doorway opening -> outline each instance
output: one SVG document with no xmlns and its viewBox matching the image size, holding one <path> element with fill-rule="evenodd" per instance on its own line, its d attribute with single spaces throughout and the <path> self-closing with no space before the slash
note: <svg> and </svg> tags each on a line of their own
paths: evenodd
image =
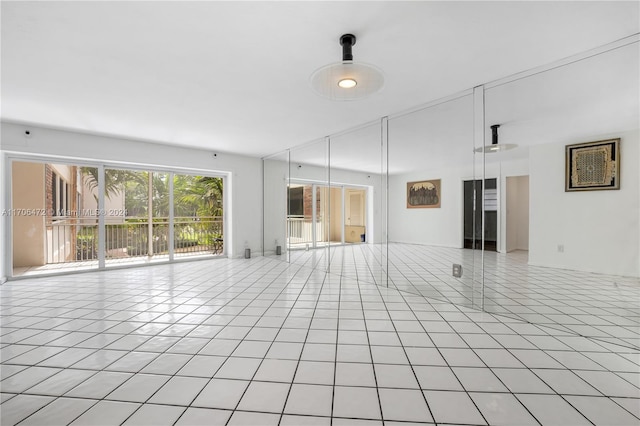
<svg viewBox="0 0 640 426">
<path fill-rule="evenodd" d="M 506 248 L 506 252 L 510 252 L 518 250 L 528 251 L 529 247 L 529 176 L 515 176 L 506 178 L 506 236 L 505 240 Z"/>
<path fill-rule="evenodd" d="M 497 179 L 493 179 L 477 180 L 464 181 L 464 248 L 473 249 L 483 249 L 489 251 L 497 251 L 497 236 L 498 232 L 497 219 L 498 208 L 497 185 Z M 483 211 L 484 213 L 484 236 L 482 231 L 483 225 Z M 484 206 L 483 203 L 483 193 L 484 195 Z M 484 247 L 483 244 L 483 235 L 484 237 Z"/>
</svg>

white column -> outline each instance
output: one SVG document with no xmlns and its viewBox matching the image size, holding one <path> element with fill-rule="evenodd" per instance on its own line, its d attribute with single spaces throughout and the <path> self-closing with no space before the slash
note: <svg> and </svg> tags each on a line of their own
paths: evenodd
<svg viewBox="0 0 640 426">
<path fill-rule="evenodd" d="M 105 207 L 105 169 L 104 165 L 100 165 L 97 167 L 98 171 L 98 243 L 99 241 L 98 250 L 98 255 L 99 269 L 105 269 L 106 245 L 106 233 L 105 216 L 106 212 Z"/>
<path fill-rule="evenodd" d="M 174 260 L 174 240 L 175 236 L 174 221 L 175 217 L 174 198 L 174 173 L 170 172 L 168 175 L 169 207 L 168 239 L 169 249 L 169 260 L 172 261 Z"/>
<path fill-rule="evenodd" d="M 312 184 L 312 247 L 316 249 L 317 237 L 317 231 L 316 226 L 317 216 L 316 212 L 317 206 L 316 194 L 317 188 L 316 184 Z"/>
<path fill-rule="evenodd" d="M 345 193 L 346 194 L 345 188 L 345 185 L 341 186 L 341 198 L 342 202 L 341 215 L 341 244 L 344 245 L 345 243 L 345 227 L 346 223 L 345 221 L 346 213 L 345 215 L 346 203 Z"/>
<path fill-rule="evenodd" d="M 149 257 L 153 256 L 153 225 L 152 221 L 153 217 L 153 209 L 152 211 L 153 203 L 152 199 L 153 195 L 153 172 L 149 171 L 148 174 L 148 255 Z"/>
<path fill-rule="evenodd" d="M 474 300 L 475 293 L 474 291 L 476 284 L 480 286 L 480 294 L 481 300 L 479 301 L 481 309 L 484 310 L 484 296 L 485 292 L 484 271 L 484 211 L 485 163 L 484 158 L 485 154 L 484 151 L 474 154 L 474 179 L 482 181 L 482 193 L 480 199 L 480 205 L 474 205 L 474 218 L 476 209 L 481 209 L 481 223 L 477 224 L 474 219 L 473 237 L 475 246 L 476 226 L 481 226 L 482 246 L 478 260 L 474 250 L 473 280 L 472 301 L 474 307 L 478 301 Z M 485 146 L 485 93 L 484 86 L 480 85 L 473 88 L 473 110 L 474 148 L 479 148 Z M 474 185 L 474 191 L 478 191 L 477 185 Z M 474 192 L 474 203 L 477 197 Z"/>
<path fill-rule="evenodd" d="M 13 215 L 6 214 L 1 217 L 0 232 L 0 243 L 3 247 L 0 250 L 0 257 L 4 263 L 0 275 L 0 285 L 8 277 L 13 276 L 13 250 L 12 243 L 13 239 L 12 235 L 13 231 L 12 226 Z M 13 207 L 11 202 L 12 184 L 12 176 L 11 171 L 13 166 L 12 163 L 5 154 L 0 154 L 0 174 L 2 178 L 2 192 L 0 204 L 0 211 L 4 211 Z"/>
<path fill-rule="evenodd" d="M 382 273 L 381 282 L 389 287 L 389 255 L 388 234 L 389 212 L 389 181 L 388 177 L 389 161 L 389 128 L 388 117 L 386 116 L 381 118 L 381 138 L 380 142 L 381 156 L 381 168 L 380 173 L 381 179 L 380 192 L 379 196 L 380 200 L 380 211 L 382 216 L 381 223 L 381 261 Z"/>
</svg>

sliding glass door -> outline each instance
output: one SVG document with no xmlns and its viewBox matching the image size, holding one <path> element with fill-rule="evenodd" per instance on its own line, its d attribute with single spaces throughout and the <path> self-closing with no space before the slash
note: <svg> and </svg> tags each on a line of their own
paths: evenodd
<svg viewBox="0 0 640 426">
<path fill-rule="evenodd" d="M 308 249 L 345 244 L 361 243 L 366 241 L 366 189 L 339 185 L 323 185 L 315 183 L 298 182 L 290 184 L 288 188 L 288 200 L 289 212 L 287 216 L 288 230 L 288 245 L 290 249 Z"/>
<path fill-rule="evenodd" d="M 223 179 L 219 177 L 204 176 L 181 174 L 173 174 L 172 179 L 173 185 L 173 241 L 174 255 L 179 258 L 212 254 L 219 255 L 224 254 L 223 221 Z"/>
<path fill-rule="evenodd" d="M 116 263 L 120 261 L 130 261 L 135 258 L 147 260 L 168 259 L 169 250 L 168 233 L 169 225 L 168 174 L 150 171 L 115 169 L 105 169 L 105 206 L 110 206 L 105 209 L 106 239 L 105 256 L 109 263 Z"/>
<path fill-rule="evenodd" d="M 11 258 L 7 260 L 13 276 L 74 271 L 172 260 L 177 257 L 224 255 L 223 218 L 223 181 L 222 177 L 183 174 L 153 170 L 137 170 L 96 165 L 53 163 L 16 159 L 11 162 L 11 221 L 12 243 Z"/>
<path fill-rule="evenodd" d="M 314 230 L 315 222 L 315 216 L 312 212 L 315 204 L 313 200 L 315 186 L 310 185 L 291 183 L 288 187 L 288 196 L 287 201 L 288 205 L 287 214 L 287 246 L 291 249 L 308 249 L 314 247 L 315 235 L 318 230 Z"/>
</svg>

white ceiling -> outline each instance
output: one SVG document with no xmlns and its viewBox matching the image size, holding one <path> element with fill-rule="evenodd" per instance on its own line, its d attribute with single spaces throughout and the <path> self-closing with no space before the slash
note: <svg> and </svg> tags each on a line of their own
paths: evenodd
<svg viewBox="0 0 640 426">
<path fill-rule="evenodd" d="M 621 133 L 640 129 L 640 51 L 638 41 L 567 64 L 490 87 L 485 92 L 485 144 L 491 141 L 491 124 L 499 124 L 499 143 L 516 144 L 516 149 L 485 156 L 488 163 L 528 158 L 529 146 L 548 143 L 573 143 L 590 141 L 596 138 L 620 137 Z M 332 168 L 378 173 L 387 169 L 392 174 L 429 170 L 435 173 L 453 167 L 468 169 L 482 162 L 482 154 L 474 154 L 474 148 L 483 142 L 474 140 L 474 96 L 470 92 L 416 111 L 391 117 L 388 122 L 388 149 L 381 144 L 383 129 L 380 121 L 331 137 L 331 147 L 329 151 L 322 140 L 291 149 L 290 158 L 293 163 L 313 164 L 317 166 L 330 164 Z"/>
<path fill-rule="evenodd" d="M 22 122 L 258 156 L 266 155 L 499 78 L 557 60 L 639 32 L 639 2 L 419 2 L 307 2 L 2 2 L 1 119 Z M 339 35 L 350 31 L 357 35 L 353 58 L 382 68 L 387 79 L 383 92 L 361 101 L 338 103 L 317 96 L 309 87 L 309 76 L 318 68 L 341 58 Z"/>
</svg>

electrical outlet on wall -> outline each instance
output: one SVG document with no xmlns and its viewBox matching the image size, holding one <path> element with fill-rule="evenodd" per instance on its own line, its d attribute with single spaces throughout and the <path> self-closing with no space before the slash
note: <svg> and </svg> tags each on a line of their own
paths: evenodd
<svg viewBox="0 0 640 426">
<path fill-rule="evenodd" d="M 454 277 L 458 278 L 462 277 L 463 271 L 462 265 L 458 264 L 453 264 L 453 266 L 452 273 Z"/>
<path fill-rule="evenodd" d="M 558 244 L 557 247 L 557 251 L 560 253 L 564 253 L 564 245 L 562 244 Z"/>
</svg>

